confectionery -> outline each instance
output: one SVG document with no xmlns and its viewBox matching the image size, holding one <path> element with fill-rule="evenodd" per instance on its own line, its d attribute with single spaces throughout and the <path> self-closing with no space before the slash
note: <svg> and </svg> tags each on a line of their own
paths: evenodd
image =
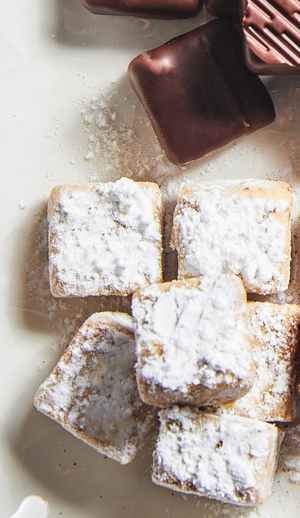
<svg viewBox="0 0 300 518">
<path fill-rule="evenodd" d="M 52 294 L 57 297 L 81 297 L 105 295 L 118 295 L 125 296 L 154 282 L 162 282 L 162 241 L 161 230 L 162 218 L 161 193 L 157 184 L 146 182 L 135 182 L 127 178 L 122 178 L 115 182 L 81 185 L 63 185 L 55 187 L 51 193 L 48 206 L 49 236 L 49 261 L 50 283 Z"/>
<path fill-rule="evenodd" d="M 34 399 L 35 406 L 38 410 L 59 423 L 72 434 L 102 453 L 124 464 L 130 462 L 147 439 L 149 432 L 156 422 L 156 408 L 143 403 L 140 399 L 136 384 L 134 366 L 136 359 L 134 334 L 132 318 L 128 315 L 120 313 L 105 312 L 93 314 L 81 327 L 52 372 L 38 390 Z"/>
<path fill-rule="evenodd" d="M 160 411 L 160 431 L 154 455 L 152 479 L 154 483 L 178 491 L 216 499 L 221 501 L 244 506 L 254 506 L 267 500 L 271 494 L 274 477 L 278 459 L 278 454 L 284 433 L 275 426 L 261 421 L 234 416 L 217 416 L 203 413 L 198 410 L 187 407 L 181 408 L 176 407 Z"/>
<path fill-rule="evenodd" d="M 298 0 L 241 0 L 242 12 L 242 23 L 245 40 L 245 59 L 248 66 L 252 71 L 258 74 L 279 75 L 300 74 L 300 27 L 299 4 Z"/>
<path fill-rule="evenodd" d="M 205 6 L 208 12 L 214 16 L 219 17 L 225 17 L 236 23 L 240 22 L 240 9 L 239 4 L 240 4 L 239 0 L 205 0 Z"/>
<path fill-rule="evenodd" d="M 282 422 L 293 421 L 296 416 L 299 405 L 296 382 L 297 378 L 297 367 L 299 359 L 299 341 L 300 307 L 294 304 L 285 304 L 281 305 L 264 302 L 251 302 L 247 304 L 250 328 L 249 332 L 252 339 L 253 355 L 256 366 L 255 376 L 253 386 L 246 395 L 239 399 L 222 407 L 222 412 L 230 413 L 271 422 Z"/>
<path fill-rule="evenodd" d="M 244 63 L 241 39 L 233 23 L 227 20 L 219 18 L 176 38 L 161 46 L 137 56 L 128 66 L 128 74 L 132 87 L 149 117 L 158 139 L 169 160 L 178 165 L 187 163 L 197 159 L 243 135 L 263 127 L 273 122 L 275 115 L 274 107 L 270 95 L 258 76 L 250 72 Z"/>
<path fill-rule="evenodd" d="M 233 275 L 223 275 L 219 277 L 203 277 L 152 285 L 134 294 L 132 302 L 132 312 L 135 322 L 137 362 L 136 368 L 139 393 L 143 401 L 161 407 L 168 407 L 174 404 L 188 404 L 196 406 L 219 404 L 239 398 L 249 390 L 253 383 L 255 367 L 252 356 L 252 349 L 249 337 L 246 307 L 246 294 L 240 279 Z"/>
<path fill-rule="evenodd" d="M 201 181 L 193 181 L 183 184 L 179 193 L 177 205 L 174 212 L 171 247 L 178 251 L 178 279 L 185 276 L 214 275 L 222 272 L 241 275 L 246 291 L 262 294 L 282 292 L 288 288 L 290 273 L 291 245 L 291 226 L 290 221 L 293 199 L 289 185 L 283 182 L 258 180 L 218 180 L 209 182 Z"/>
<path fill-rule="evenodd" d="M 143 17 L 167 19 L 176 19 L 193 17 L 199 12 L 203 4 L 203 0 L 82 0 L 83 6 L 93 13 L 101 15 L 127 15 Z"/>
</svg>

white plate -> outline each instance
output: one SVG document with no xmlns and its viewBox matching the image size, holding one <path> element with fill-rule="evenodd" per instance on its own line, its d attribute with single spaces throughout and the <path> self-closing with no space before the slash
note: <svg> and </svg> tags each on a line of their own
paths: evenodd
<svg viewBox="0 0 300 518">
<path fill-rule="evenodd" d="M 174 22 L 121 17 L 101 17 L 93 15 L 82 7 L 79 0 L 11 0 L 1 2 L 0 33 L 1 83 L 1 164 L 2 184 L 0 209 L 1 213 L 1 376 L 0 487 L 1 517 L 8 518 L 16 512 L 23 499 L 32 494 L 41 496 L 50 503 L 50 517 L 79 518 L 160 518 L 168 516 L 184 518 L 241 516 L 296 517 L 300 516 L 299 486 L 288 482 L 289 473 L 279 472 L 275 482 L 273 496 L 260 510 L 248 511 L 190 496 L 184 496 L 156 486 L 150 482 L 151 458 L 151 443 L 142 450 L 131 464 L 124 466 L 105 458 L 67 433 L 58 425 L 37 412 L 31 404 L 35 391 L 49 373 L 80 323 L 97 308 L 127 309 L 129 302 L 114 298 L 59 302 L 50 296 L 47 283 L 45 235 L 45 204 L 51 188 L 56 184 L 115 179 L 125 175 L 140 180 L 155 180 L 162 186 L 168 208 L 167 221 L 181 181 L 191 178 L 263 178 L 284 180 L 291 184 L 295 193 L 294 234 L 298 233 L 299 193 L 300 77 L 265 78 L 276 107 L 277 121 L 270 126 L 230 145 L 187 167 L 178 168 L 168 163 L 161 152 L 144 112 L 131 90 L 126 75 L 127 66 L 133 57 L 205 22 L 208 18 L 204 11 L 194 19 Z M 174 274 L 174 255 L 168 253 L 169 278 Z M 299 301 L 294 279 L 288 301 Z M 298 268 L 294 255 L 293 271 L 297 276 Z"/>
</svg>

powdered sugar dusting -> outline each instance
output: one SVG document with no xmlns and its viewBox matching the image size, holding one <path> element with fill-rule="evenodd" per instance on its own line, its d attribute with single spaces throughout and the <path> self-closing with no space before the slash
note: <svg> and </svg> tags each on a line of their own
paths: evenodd
<svg viewBox="0 0 300 518">
<path fill-rule="evenodd" d="M 243 505 L 255 505 L 267 499 L 270 494 L 277 461 L 277 454 L 284 434 L 276 427 L 260 421 L 229 416 L 218 417 L 194 411 L 186 407 L 180 409 L 176 407 L 160 412 L 161 427 L 154 458 L 154 481 L 161 484 L 188 492 L 192 492 L 213 498 Z"/>
<path fill-rule="evenodd" d="M 295 305 L 277 305 L 266 302 L 264 303 L 247 303 L 251 334 L 253 338 L 253 354 L 256 365 L 255 378 L 252 388 L 245 396 L 225 406 L 222 411 L 259 419 L 267 421 L 292 421 L 296 415 L 298 406 L 298 398 L 295 390 L 296 368 L 299 349 L 299 333 L 298 329 L 300 322 L 300 307 Z"/>
<path fill-rule="evenodd" d="M 90 161 L 92 172 L 90 181 L 99 181 L 99 170 L 102 180 L 117 180 L 121 175 L 138 180 L 156 181 L 159 185 L 164 177 L 171 177 L 181 172 L 181 168 L 176 167 L 167 160 L 157 141 L 150 124 L 129 85 L 126 80 L 126 84 L 118 85 L 112 88 L 110 92 L 92 98 L 90 104 L 82 109 L 82 116 L 85 128 L 88 134 L 88 145 L 89 151 L 85 158 Z M 120 102 L 120 94 L 122 90 L 122 102 Z"/>
<path fill-rule="evenodd" d="M 81 186 L 63 186 L 55 188 L 51 195 L 49 204 L 50 276 L 53 293 L 60 296 L 78 296 L 119 294 L 127 295 L 154 282 L 159 282 L 162 278 L 161 218 L 162 214 L 160 193 L 156 184 L 135 182 L 126 177 L 114 182 Z"/>
<path fill-rule="evenodd" d="M 204 278 L 198 286 L 191 283 L 171 283 L 168 290 L 161 291 L 159 285 L 154 285 L 142 291 L 138 296 L 133 298 L 132 311 L 137 324 L 137 345 L 138 367 L 142 377 L 148 380 L 155 381 L 164 388 L 179 389 L 185 392 L 190 384 L 214 388 L 226 380 L 229 385 L 237 380 L 251 384 L 252 378 L 251 350 L 247 338 L 246 315 L 246 306 L 241 294 L 244 290 L 236 277 L 228 275 L 221 278 Z M 156 355 L 156 347 L 152 353 L 150 343 L 161 344 L 161 353 Z"/>
<path fill-rule="evenodd" d="M 81 327 L 73 340 L 53 371 L 39 389 L 35 397 L 35 405 L 39 410 L 57 421 L 72 433 L 93 446 L 123 463 L 130 462 L 135 455 L 139 445 L 143 444 L 156 414 L 155 408 L 146 405 L 139 399 L 134 372 L 135 354 L 135 344 L 132 320 L 129 315 L 120 315 L 115 318 L 113 313 L 101 313 L 92 315 Z"/>
<path fill-rule="evenodd" d="M 280 198 L 272 199 L 265 183 L 266 196 L 248 195 L 248 190 L 255 189 L 259 182 L 235 182 L 216 183 L 194 182 L 189 189 L 182 189 L 175 212 L 173 232 L 173 247 L 177 249 L 181 257 L 178 274 L 180 278 L 186 271 L 190 276 L 209 275 L 222 272 L 241 275 L 247 290 L 262 293 L 271 293 L 287 289 L 289 278 L 285 273 L 290 269 L 288 256 L 290 235 L 288 218 L 278 219 L 277 215 L 289 211 L 289 198 L 285 197 L 287 193 L 283 191 Z M 241 194 L 233 191 L 239 184 L 245 192 Z M 284 263 L 288 263 L 286 268 L 281 267 Z"/>
</svg>

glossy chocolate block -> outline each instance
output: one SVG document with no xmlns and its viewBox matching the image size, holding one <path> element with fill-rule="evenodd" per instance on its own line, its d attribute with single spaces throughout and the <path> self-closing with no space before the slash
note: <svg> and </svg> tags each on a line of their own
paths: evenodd
<svg viewBox="0 0 300 518">
<path fill-rule="evenodd" d="M 216 17 L 225 17 L 237 24 L 240 20 L 240 4 L 239 0 L 205 0 L 205 7 L 209 13 Z"/>
<path fill-rule="evenodd" d="M 280 75 L 293 74 L 300 74 L 300 4 L 298 0 L 242 0 L 242 6 L 243 12 L 242 23 L 245 40 L 245 60 L 249 68 L 254 72 L 260 74 Z"/>
<path fill-rule="evenodd" d="M 94 14 L 111 15 L 126 15 L 155 18 L 168 19 L 188 18 L 194 16 L 199 12 L 203 5 L 204 0 L 82 0 L 82 5 Z"/>
<path fill-rule="evenodd" d="M 230 21 L 220 18 L 172 40 L 162 46 L 139 55 L 130 64 L 128 70 L 129 78 L 132 86 L 149 117 L 161 145 L 170 161 L 176 164 L 184 164 L 199 158 L 241 136 L 258 129 L 272 122 L 276 116 L 270 95 L 258 76 L 250 72 L 244 63 L 241 40 L 235 26 Z"/>
</svg>

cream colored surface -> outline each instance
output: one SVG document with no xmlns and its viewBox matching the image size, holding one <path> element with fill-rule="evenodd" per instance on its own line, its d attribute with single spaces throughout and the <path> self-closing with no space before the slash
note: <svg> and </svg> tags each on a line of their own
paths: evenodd
<svg viewBox="0 0 300 518">
<path fill-rule="evenodd" d="M 130 465 L 123 466 L 100 455 L 33 408 L 33 395 L 50 372 L 79 326 L 92 312 L 106 309 L 123 311 L 130 308 L 130 302 L 112 298 L 82 301 L 56 301 L 51 297 L 47 283 L 45 235 L 46 202 L 53 186 L 62 183 L 81 183 L 111 180 L 126 176 L 139 180 L 155 181 L 161 185 L 167 205 L 165 242 L 169 243 L 171 214 L 181 181 L 200 178 L 259 178 L 284 180 L 292 186 L 295 196 L 292 226 L 293 244 L 295 251 L 300 240 L 299 223 L 300 152 L 299 77 L 265 78 L 275 103 L 277 118 L 276 123 L 202 159 L 197 163 L 181 169 L 168 163 L 160 151 L 146 117 L 130 88 L 126 76 L 127 65 L 136 55 L 196 26 L 207 18 L 204 12 L 195 19 L 178 22 L 124 18 L 98 18 L 85 11 L 78 0 L 11 0 L 1 2 L 0 33 L 1 79 L 1 221 L 0 293 L 1 305 L 1 373 L 0 478 L 1 518 L 12 516 L 24 498 L 31 494 L 38 494 L 50 503 L 50 518 L 141 518 L 201 518 L 205 514 L 212 518 L 223 518 L 226 510 L 234 518 L 248 516 L 229 508 L 189 496 L 185 497 L 155 486 L 150 480 L 152 442 L 147 445 Z M 288 482 L 289 473 L 280 473 L 275 482 L 273 495 L 257 516 L 272 518 L 299 518 L 299 487 Z M 299 303 L 297 257 L 293 255 L 291 301 Z M 168 249 L 165 259 L 169 280 L 175 277 L 174 254 Z"/>
</svg>

